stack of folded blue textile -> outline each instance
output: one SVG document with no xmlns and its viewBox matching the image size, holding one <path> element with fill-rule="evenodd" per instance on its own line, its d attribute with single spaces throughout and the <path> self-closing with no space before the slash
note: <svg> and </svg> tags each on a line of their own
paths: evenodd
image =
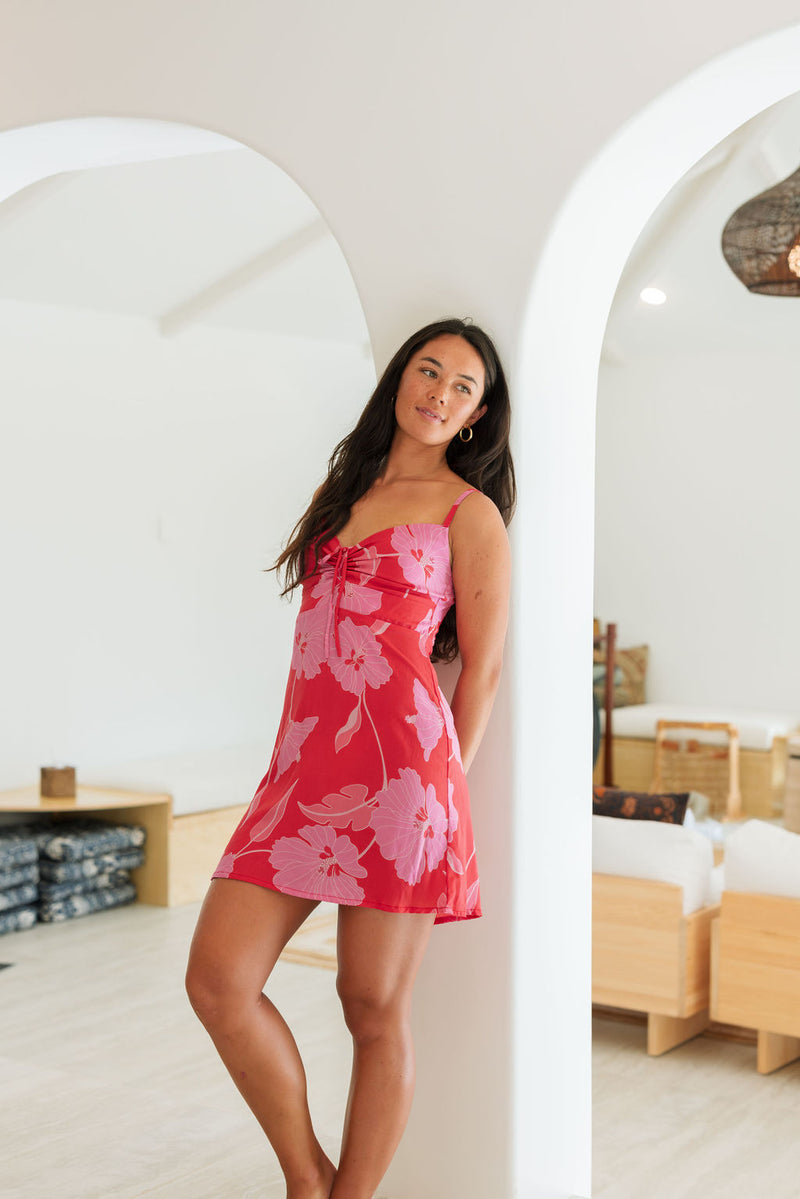
<svg viewBox="0 0 800 1199">
<path fill-rule="evenodd" d="M 57 922 L 133 902 L 136 898 L 136 888 L 129 873 L 144 862 L 145 828 L 136 825 L 118 824 L 98 819 L 68 816 L 11 826 L 18 837 L 33 844 L 38 878 L 37 893 L 33 896 L 35 919 L 44 922 Z M 29 927 L 19 924 L 12 927 Z"/>
<path fill-rule="evenodd" d="M 19 832 L 15 825 L 0 827 L 0 934 L 29 928 L 36 922 L 39 878 L 38 849 L 36 840 Z"/>
<path fill-rule="evenodd" d="M 145 829 L 140 826 L 119 824 L 83 818 L 56 821 L 55 826 L 39 836 L 39 920 L 46 922 L 60 921 L 132 902 L 136 899 L 136 888 L 130 877 L 130 871 L 144 862 Z"/>
</svg>

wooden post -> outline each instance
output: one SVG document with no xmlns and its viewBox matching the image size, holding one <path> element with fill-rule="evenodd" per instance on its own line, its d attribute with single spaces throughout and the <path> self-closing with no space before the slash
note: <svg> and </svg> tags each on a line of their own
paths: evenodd
<svg viewBox="0 0 800 1199">
<path fill-rule="evenodd" d="M 606 666 L 604 699 L 605 713 L 604 756 L 603 773 L 605 786 L 613 786 L 613 744 L 612 715 L 614 704 L 615 663 L 616 634 L 617 628 L 616 623 L 608 622 L 606 629 Z"/>
</svg>

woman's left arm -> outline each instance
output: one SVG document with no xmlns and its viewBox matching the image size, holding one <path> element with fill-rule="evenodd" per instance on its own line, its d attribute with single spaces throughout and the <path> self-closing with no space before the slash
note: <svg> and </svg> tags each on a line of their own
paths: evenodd
<svg viewBox="0 0 800 1199">
<path fill-rule="evenodd" d="M 511 563 L 508 535 L 499 510 L 489 498 L 481 495 L 480 500 L 476 497 L 461 511 L 462 521 L 454 520 L 451 526 L 453 553 L 452 573 L 455 594 L 457 633 L 462 666 L 455 689 L 451 706 L 465 773 L 473 760 L 487 725 L 502 671 L 503 649 L 508 621 Z"/>
</svg>

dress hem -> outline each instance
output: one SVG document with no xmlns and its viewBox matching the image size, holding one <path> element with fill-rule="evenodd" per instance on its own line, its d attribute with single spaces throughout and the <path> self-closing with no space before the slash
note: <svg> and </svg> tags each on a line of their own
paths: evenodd
<svg viewBox="0 0 800 1199">
<path fill-rule="evenodd" d="M 242 881 L 277 892 L 297 897 L 355 907 L 364 907 L 403 914 L 436 914 L 435 924 L 478 918 L 483 914 L 480 908 L 456 911 L 426 907 L 397 907 L 374 902 L 351 902 L 333 896 L 280 888 L 262 880 L 247 876 L 239 872 L 223 873 L 214 872 L 212 879 L 231 879 L 235 881 Z"/>
</svg>

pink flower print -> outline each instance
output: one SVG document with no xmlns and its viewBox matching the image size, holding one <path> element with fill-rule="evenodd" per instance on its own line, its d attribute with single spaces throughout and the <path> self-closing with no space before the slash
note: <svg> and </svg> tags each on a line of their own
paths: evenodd
<svg viewBox="0 0 800 1199">
<path fill-rule="evenodd" d="M 443 619 L 453 602 L 452 597 L 445 597 L 437 599 L 429 614 L 415 627 L 420 634 L 420 649 L 429 656 L 428 643 L 428 638 L 435 635 Z"/>
<path fill-rule="evenodd" d="M 447 816 L 445 809 L 437 799 L 434 785 L 430 784 L 424 789 L 419 773 L 411 768 L 401 768 L 398 778 L 391 780 L 386 788 L 375 796 L 376 805 L 371 821 L 381 853 L 385 859 L 395 862 L 397 876 L 412 884 L 417 883 L 425 869 L 432 870 L 441 860 L 446 850 Z"/>
<path fill-rule="evenodd" d="M 367 545 L 359 545 L 354 547 L 349 547 L 350 555 L 349 570 L 361 574 L 362 580 L 374 576 L 377 572 L 380 555 L 375 546 Z"/>
<path fill-rule="evenodd" d="M 356 558 L 348 558 L 347 571 L 339 600 L 339 607 L 363 613 L 370 613 L 375 611 L 381 606 L 382 598 L 381 592 L 364 583 L 364 579 L 372 576 L 376 573 L 378 558 L 375 547 L 360 549 Z M 311 593 L 314 598 L 322 597 L 326 600 L 330 601 L 334 578 L 333 566 L 323 571 L 318 582 Z"/>
<path fill-rule="evenodd" d="M 352 738 L 361 726 L 361 719 L 362 703 L 361 698 L 359 698 L 354 709 L 352 710 L 344 724 L 335 734 L 334 744 L 335 752 L 340 752 L 343 748 L 347 746 Z"/>
<path fill-rule="evenodd" d="M 222 858 L 215 872 L 215 876 L 229 877 L 235 863 L 237 854 L 231 853 L 227 853 Z"/>
<path fill-rule="evenodd" d="M 311 716 L 299 721 L 289 721 L 288 725 L 277 756 L 277 768 L 275 776 L 276 780 L 287 768 L 292 761 L 299 761 L 301 747 L 319 720 L 319 716 Z"/>
<path fill-rule="evenodd" d="M 391 544 L 398 554 L 398 563 L 406 581 L 421 591 L 444 593 L 451 582 L 450 575 L 447 536 L 442 537 L 440 530 L 445 526 L 415 524 L 400 526 L 392 533 Z"/>
<path fill-rule="evenodd" d="M 459 815 L 458 810 L 453 801 L 454 787 L 452 780 L 448 780 L 448 842 L 452 837 L 453 833 L 457 830 L 459 821 Z"/>
<path fill-rule="evenodd" d="M 359 863 L 357 848 L 351 839 L 327 825 L 309 825 L 299 829 L 299 836 L 279 838 L 270 853 L 270 861 L 275 869 L 274 882 L 279 889 L 285 886 L 288 890 L 301 892 L 328 900 L 358 905 L 364 898 L 363 888 L 354 880 L 367 876 L 367 870 Z"/>
<path fill-rule="evenodd" d="M 384 684 L 392 674 L 392 668 L 383 656 L 380 644 L 368 626 L 356 624 L 350 617 L 344 617 L 339 626 L 341 653 L 332 655 L 329 661 L 330 668 L 342 688 L 357 695 L 361 695 L 367 685 L 376 688 Z"/>
<path fill-rule="evenodd" d="M 440 687 L 439 688 L 439 694 L 444 721 L 448 736 L 452 746 L 452 752 L 459 764 L 463 766 L 460 750 L 460 746 L 453 719 L 452 711 Z"/>
<path fill-rule="evenodd" d="M 339 792 L 331 793 L 324 796 L 320 804 L 314 805 L 299 803 L 298 806 L 305 816 L 321 823 L 326 823 L 342 828 L 349 825 L 354 831 L 360 831 L 369 826 L 372 808 L 367 800 L 368 790 L 366 785 L 359 783 L 353 783 L 342 786 Z"/>
<path fill-rule="evenodd" d="M 448 780 L 448 843 L 452 840 L 453 835 L 458 826 L 459 817 L 457 808 L 453 802 L 454 788 L 453 782 Z M 447 853 L 447 861 L 452 870 L 459 875 L 463 875 L 466 868 L 449 843 Z"/>
<path fill-rule="evenodd" d="M 266 840 L 270 835 L 275 827 L 282 818 L 285 812 L 288 800 L 299 780 L 295 779 L 279 801 L 275 802 L 265 815 L 251 827 L 250 832 L 251 842 Z"/>
<path fill-rule="evenodd" d="M 447 859 L 448 863 L 455 873 L 462 875 L 464 872 L 464 867 L 457 855 L 454 852 L 451 847 L 448 847 L 447 852 Z"/>
<path fill-rule="evenodd" d="M 435 603 L 431 619 L 432 623 L 438 628 L 439 625 L 454 601 L 454 597 L 451 591 L 451 593 L 437 599 Z"/>
<path fill-rule="evenodd" d="M 430 655 L 430 651 L 428 644 L 433 625 L 431 614 L 430 613 L 419 623 L 414 627 L 419 634 L 419 641 L 420 651 L 428 656 Z"/>
<path fill-rule="evenodd" d="M 322 609 L 322 605 L 318 604 L 299 613 L 296 623 L 291 667 L 298 674 L 310 679 L 316 676 L 320 670 L 320 664 L 324 657 L 324 648 L 326 621 L 326 616 Z"/>
<path fill-rule="evenodd" d="M 413 683 L 413 690 L 416 716 L 406 715 L 406 722 L 415 725 L 418 738 L 424 752 L 423 755 L 426 762 L 430 759 L 431 752 L 440 739 L 444 726 L 443 716 L 439 708 L 431 698 L 419 679 L 415 677 Z"/>
<path fill-rule="evenodd" d="M 261 796 L 268 785 L 269 776 L 271 772 L 272 761 L 270 768 L 260 781 L 251 801 L 244 819 L 249 819 L 255 812 L 259 805 Z"/>
</svg>

